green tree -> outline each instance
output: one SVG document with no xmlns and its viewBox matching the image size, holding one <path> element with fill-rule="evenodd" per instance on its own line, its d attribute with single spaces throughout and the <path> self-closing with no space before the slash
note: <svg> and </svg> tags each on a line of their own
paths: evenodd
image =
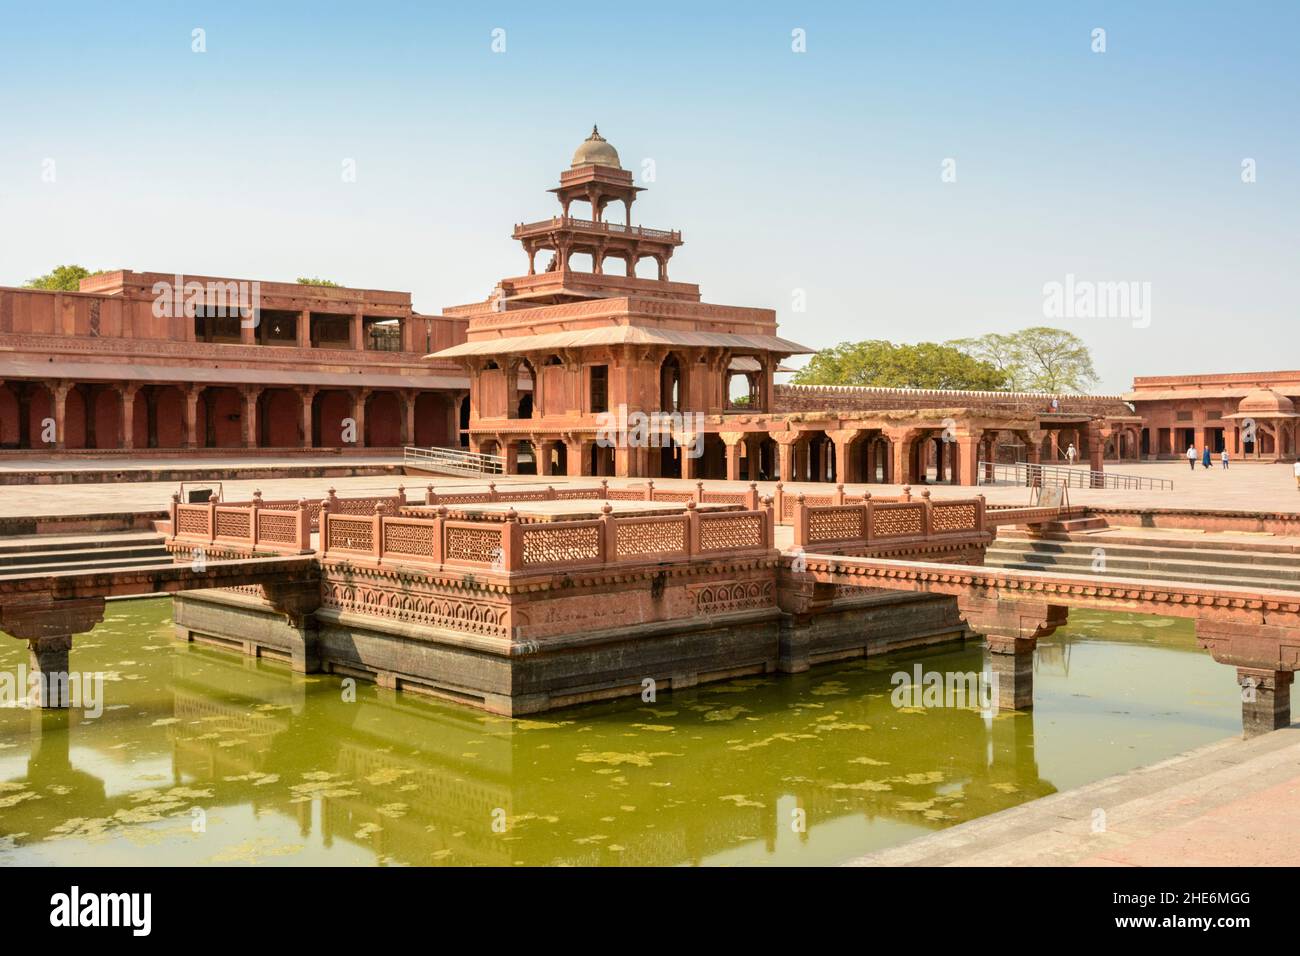
<svg viewBox="0 0 1300 956">
<path fill-rule="evenodd" d="M 59 291 L 78 291 L 81 279 L 94 275 L 100 274 L 104 270 L 91 271 L 79 265 L 61 265 L 55 267 L 51 272 L 25 282 L 25 288 Z"/>
<path fill-rule="evenodd" d="M 1096 384 L 1098 378 L 1089 349 L 1079 337 L 1067 331 L 1048 327 L 1032 327 L 1014 333 L 1006 334 L 990 333 L 979 337 L 951 341 L 945 344 L 959 349 L 969 356 L 997 368 L 1006 375 L 1008 389 L 1055 393 L 1064 392 L 1084 392 Z"/>
<path fill-rule="evenodd" d="M 297 277 L 297 284 L 341 288 L 339 283 L 326 279 L 311 277 Z"/>
<path fill-rule="evenodd" d="M 936 343 L 896 344 L 883 340 L 870 340 L 859 342 L 844 342 L 832 348 L 819 351 L 792 379 L 795 384 L 952 389 L 997 390 L 1005 387 L 1005 375 L 989 363 L 973 358 L 955 347 Z"/>
</svg>

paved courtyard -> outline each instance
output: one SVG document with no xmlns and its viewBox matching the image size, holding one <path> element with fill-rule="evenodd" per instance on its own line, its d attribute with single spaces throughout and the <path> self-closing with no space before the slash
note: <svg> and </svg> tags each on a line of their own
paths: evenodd
<svg viewBox="0 0 1300 956">
<path fill-rule="evenodd" d="M 1226 470 L 1217 467 L 1191 472 L 1184 463 L 1146 463 L 1115 466 L 1113 472 L 1173 479 L 1173 491 L 1141 491 L 1070 488 L 1069 499 L 1072 504 L 1212 510 L 1300 512 L 1300 496 L 1290 465 L 1239 464 Z M 92 484 L 0 486 L 0 516 L 149 512 L 165 510 L 178 482 L 138 482 Z M 412 499 L 428 484 L 438 487 L 485 485 L 484 479 L 373 476 L 369 477 L 245 479 L 222 482 L 225 500 L 246 500 L 259 488 L 268 499 L 296 496 L 323 497 L 331 486 L 341 495 L 391 492 L 402 482 Z M 913 487 L 913 495 L 928 489 L 934 497 L 967 497 L 975 493 L 984 494 L 991 503 L 1029 505 L 1031 492 L 1022 486 L 994 485 L 977 488 L 933 484 Z M 536 486 L 596 483 L 598 478 L 497 477 L 496 482 Z M 846 485 L 847 490 L 882 495 L 898 495 L 901 485 Z M 787 492 L 825 494 L 834 489 L 830 484 L 802 483 L 785 486 Z M 644 484 L 645 479 L 609 479 L 612 486 Z M 748 488 L 748 482 L 710 482 L 714 486 Z M 655 479 L 659 487 L 692 484 L 670 479 Z M 196 458 L 187 463 L 210 468 L 213 460 Z M 760 482 L 763 494 L 772 494 L 776 483 Z M 175 470 L 188 462 L 173 458 L 165 465 Z M 131 462 L 113 463 L 128 468 Z"/>
<path fill-rule="evenodd" d="M 1228 739 L 1163 762 L 1040 799 L 854 860 L 852 866 L 1300 866 L 1300 725 L 1249 740 Z"/>
<path fill-rule="evenodd" d="M 401 465 L 402 457 L 389 454 L 373 454 L 325 455 L 319 454 L 281 455 L 251 458 L 246 455 L 208 455 L 188 457 L 134 458 L 123 456 L 101 457 L 69 453 L 59 457 L 20 457 L 0 458 L 0 473 L 110 471 L 163 471 L 186 467 L 219 468 L 268 468 L 288 466 L 304 466 Z"/>
</svg>

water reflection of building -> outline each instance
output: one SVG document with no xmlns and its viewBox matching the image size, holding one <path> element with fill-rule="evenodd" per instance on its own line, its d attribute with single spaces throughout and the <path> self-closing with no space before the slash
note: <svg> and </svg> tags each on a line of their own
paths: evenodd
<svg viewBox="0 0 1300 956">
<path fill-rule="evenodd" d="M 1055 789 L 1038 775 L 1031 713 L 989 719 L 965 710 L 917 717 L 893 709 L 886 693 L 866 693 L 866 683 L 887 690 L 885 672 L 840 671 L 854 689 L 837 697 L 818 697 L 825 675 L 759 685 L 740 694 L 708 689 L 678 695 L 657 707 L 678 712 L 674 718 L 650 717 L 631 704 L 602 705 L 579 724 L 508 721 L 370 688 L 360 688 L 357 703 L 344 702 L 333 679 L 307 681 L 284 670 L 191 649 L 176 656 L 172 676 L 172 718 L 163 733 L 171 751 L 174 779 L 213 793 L 199 802 L 208 810 L 245 805 L 295 821 L 301 835 L 363 848 L 385 863 L 670 865 L 705 861 L 756 840 L 775 851 L 792 801 L 806 811 L 808 830 L 851 816 L 934 828 L 1004 808 Z M 105 818 L 139 807 L 129 791 L 105 797 L 105 787 L 66 761 L 32 763 L 33 786 L 76 786 L 78 816 Z M 6 810 L 5 829 L 38 840 L 69 815 L 52 800 L 38 800 Z M 916 727 L 907 720 L 942 721 L 943 750 L 928 753 L 926 767 L 943 768 L 943 774 L 916 773 Z M 78 745 L 104 750 L 122 742 L 109 724 L 76 727 Z M 933 666 L 979 669 L 980 650 L 930 655 Z M 713 723 L 691 707 L 727 710 L 739 704 L 747 710 L 727 723 Z M 854 789 L 855 782 L 870 776 L 896 780 L 889 790 Z M 663 719 L 678 726 L 675 733 L 653 733 L 634 726 Z M 875 755 L 885 767 L 854 765 L 854 755 Z M 503 835 L 491 826 L 500 810 L 511 824 Z M 941 821 L 925 814 L 934 801 L 950 815 Z M 839 729 L 814 729 L 829 713 Z M 159 739 L 146 723 L 140 725 L 143 740 Z M 54 735 L 66 750 L 68 733 Z"/>
<path fill-rule="evenodd" d="M 960 797 L 951 822 L 1003 808 L 1055 789 L 1037 775 L 1031 714 L 1009 715 L 988 721 L 973 710 L 947 715 L 945 739 L 961 770 L 936 779 L 926 774 L 888 791 L 853 790 L 825 772 L 826 747 L 789 745 L 776 756 L 771 750 L 734 748 L 730 733 L 691 735 L 689 746 L 640 740 L 634 746 L 683 754 L 689 766 L 663 756 L 650 768 L 615 764 L 617 773 L 599 776 L 578 755 L 617 739 L 645 717 L 631 706 L 611 706 L 604 711 L 610 736 L 602 743 L 573 726 L 529 727 L 377 690 L 350 705 L 332 693 L 313 696 L 301 713 L 283 717 L 277 734 L 232 747 L 208 740 L 214 774 L 274 769 L 285 781 L 324 770 L 338 783 L 319 796 L 321 838 L 363 844 L 381 858 L 403 863 L 544 864 L 664 865 L 700 862 L 752 839 L 774 848 L 781 825 L 776 806 L 790 793 L 805 810 L 809 828 L 851 814 L 934 827 L 941 824 L 917 807 L 956 791 Z M 247 686 L 245 667 L 216 655 L 185 681 L 185 708 L 198 712 L 188 698 L 201 679 L 220 700 L 232 699 L 224 679 Z M 894 736 L 891 724 L 907 718 L 885 703 L 858 696 L 839 701 L 849 725 L 868 717 L 881 734 L 857 738 L 870 751 L 873 741 Z M 626 828 L 618 818 L 623 804 L 649 811 L 667 799 L 678 805 L 653 809 L 653 827 Z M 277 796 L 258 794 L 259 807 L 276 807 L 302 821 L 311 820 L 281 787 Z M 980 667 L 978 648 L 946 656 L 947 666 Z M 748 792 L 743 800 L 720 799 L 717 790 L 721 781 Z M 781 720 L 791 692 L 783 691 L 764 716 Z M 501 812 L 511 824 L 505 835 L 493 830 L 493 820 Z M 608 830 L 604 844 L 580 842 Z M 197 742 L 177 743 L 191 755 Z M 778 725 L 777 734 L 796 732 Z"/>
</svg>

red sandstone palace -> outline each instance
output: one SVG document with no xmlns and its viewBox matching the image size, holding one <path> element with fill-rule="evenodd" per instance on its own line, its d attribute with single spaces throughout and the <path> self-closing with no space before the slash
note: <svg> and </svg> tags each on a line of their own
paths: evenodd
<svg viewBox="0 0 1300 956">
<path fill-rule="evenodd" d="M 778 385 L 773 378 L 786 358 L 812 350 L 779 335 L 773 310 L 704 303 L 698 285 L 669 279 L 669 262 L 683 242 L 680 231 L 633 225 L 632 208 L 641 191 L 613 147 L 593 129 L 553 189 L 561 214 L 514 227 L 528 264 L 526 274 L 501 280 L 486 300 L 428 316 L 414 312 L 408 293 L 261 281 L 252 321 L 224 312 L 213 299 L 242 280 L 120 271 L 88 277 L 76 293 L 0 287 L 0 454 L 193 454 L 221 448 L 251 454 L 307 449 L 395 451 L 405 445 L 468 447 L 503 457 L 506 471 L 548 474 L 975 484 L 979 460 L 1057 461 L 1073 443 L 1082 463 L 1180 457 L 1189 444 L 1257 461 L 1294 460 L 1297 451 L 1300 372 L 1138 378 L 1127 396 L 1099 396 Z M 653 421 L 648 441 L 615 444 L 601 439 L 611 420 L 640 414 Z M 159 316 L 158 290 L 180 281 L 202 289 L 193 308 Z M 610 206 L 622 206 L 622 223 L 605 217 Z"/>
</svg>

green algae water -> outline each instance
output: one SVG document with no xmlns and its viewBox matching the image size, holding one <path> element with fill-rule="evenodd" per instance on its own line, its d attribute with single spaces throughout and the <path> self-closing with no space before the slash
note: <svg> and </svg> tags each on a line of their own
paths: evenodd
<svg viewBox="0 0 1300 956">
<path fill-rule="evenodd" d="M 336 676 L 293 674 L 285 668 L 173 640 L 169 599 L 110 603 L 105 622 L 73 645 L 71 667 L 104 673 L 103 712 L 93 720 L 80 711 L 44 712 L 11 703 L 0 710 L 0 864 L 527 865 L 829 864 L 1164 758 L 1241 731 L 1235 673 L 1196 648 L 1190 622 L 1141 616 L 1072 612 L 1070 626 L 1038 644 L 1034 712 L 982 715 L 977 708 L 895 706 L 893 675 L 900 671 L 979 672 L 983 651 L 975 644 L 818 667 L 805 674 L 750 678 L 660 696 L 654 704 L 631 699 L 513 721 L 360 683 L 351 695 Z M 7 638 L 0 646 L 0 672 L 15 673 L 28 659 L 25 645 Z"/>
</svg>

